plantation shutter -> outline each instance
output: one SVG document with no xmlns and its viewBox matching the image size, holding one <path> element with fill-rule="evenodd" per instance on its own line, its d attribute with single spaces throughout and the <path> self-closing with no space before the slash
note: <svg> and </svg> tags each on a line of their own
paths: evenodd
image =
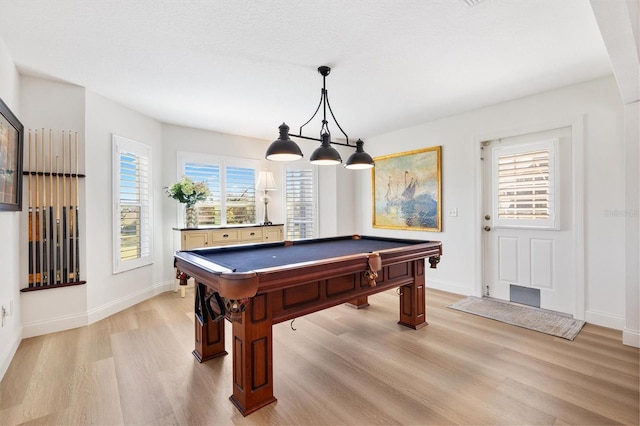
<svg viewBox="0 0 640 426">
<path fill-rule="evenodd" d="M 209 189 L 210 194 L 205 200 L 198 202 L 195 206 L 198 212 L 199 226 L 247 224 L 256 224 L 256 201 L 255 180 L 258 161 L 247 159 L 228 158 L 195 153 L 178 152 L 178 161 L 180 174 L 189 177 L 195 182 L 205 182 Z"/>
<path fill-rule="evenodd" d="M 286 239 L 291 240 L 313 238 L 314 234 L 316 218 L 315 209 L 315 197 L 313 169 L 288 169 L 285 176 L 286 196 Z"/>
<path fill-rule="evenodd" d="M 185 162 L 184 171 L 185 176 L 189 177 L 195 182 L 205 182 L 209 189 L 210 193 L 206 200 L 196 203 L 196 207 L 198 214 L 198 221 L 199 225 L 220 225 L 222 217 L 221 213 L 222 209 L 221 196 L 220 166 L 215 164 L 200 163 L 192 162 Z"/>
<path fill-rule="evenodd" d="M 545 150 L 518 154 L 500 156 L 498 163 L 498 189 L 499 213 L 500 218 L 548 219 L 550 211 L 549 161 L 549 151 Z"/>
<path fill-rule="evenodd" d="M 533 143 L 523 147 L 499 149 L 495 151 L 494 160 L 494 201 L 496 218 L 498 226 L 517 226 L 551 228 L 557 227 L 556 200 L 557 196 L 554 165 L 556 140 L 550 140 Z"/>
<path fill-rule="evenodd" d="M 225 176 L 226 212 L 227 224 L 251 224 L 256 223 L 255 170 L 254 168 L 227 166 L 225 169 Z"/>
<path fill-rule="evenodd" d="M 151 147 L 131 140 L 114 135 L 114 194 L 116 210 L 114 217 L 114 272 L 119 272 L 151 263 L 152 241 L 151 214 Z"/>
</svg>

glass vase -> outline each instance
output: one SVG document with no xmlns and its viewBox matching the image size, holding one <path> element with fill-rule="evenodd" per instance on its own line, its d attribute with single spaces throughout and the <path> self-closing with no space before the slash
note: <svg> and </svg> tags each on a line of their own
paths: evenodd
<svg viewBox="0 0 640 426">
<path fill-rule="evenodd" d="M 191 205 L 186 205 L 185 208 L 185 228 L 197 228 L 198 226 L 198 215 L 195 206 Z"/>
</svg>

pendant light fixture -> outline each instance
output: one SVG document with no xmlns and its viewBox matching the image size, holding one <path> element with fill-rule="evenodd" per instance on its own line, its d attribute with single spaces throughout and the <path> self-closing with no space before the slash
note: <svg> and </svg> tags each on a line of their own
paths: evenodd
<svg viewBox="0 0 640 426">
<path fill-rule="evenodd" d="M 349 143 L 348 137 L 337 121 L 331 109 L 326 88 L 326 78 L 332 69 L 327 66 L 319 66 L 318 71 L 323 77 L 323 85 L 319 105 L 309 120 L 300 127 L 299 134 L 289 134 L 289 127 L 284 123 L 279 126 L 280 135 L 268 148 L 265 156 L 267 160 L 280 161 L 291 161 L 300 159 L 304 156 L 298 145 L 289 136 L 318 141 L 322 144 L 311 154 L 310 163 L 320 165 L 333 165 L 342 163 L 341 155 L 331 144 L 357 148 L 344 165 L 349 169 L 365 169 L 374 167 L 374 162 L 370 155 L 365 152 L 363 147 L 364 142 L 359 139 L 355 147 Z M 302 128 L 313 120 L 319 111 L 323 106 L 323 118 L 319 139 L 302 135 Z M 327 107 L 337 127 L 345 137 L 346 143 L 331 141 L 331 135 L 326 117 Z"/>
</svg>

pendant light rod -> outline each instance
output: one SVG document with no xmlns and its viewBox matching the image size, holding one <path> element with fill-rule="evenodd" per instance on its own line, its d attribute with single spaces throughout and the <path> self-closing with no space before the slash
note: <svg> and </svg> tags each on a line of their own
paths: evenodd
<svg viewBox="0 0 640 426">
<path fill-rule="evenodd" d="M 311 140 L 322 141 L 322 138 L 315 138 L 302 135 L 302 129 L 314 119 L 318 113 L 322 105 L 323 109 L 323 117 L 321 131 L 325 130 L 329 133 L 328 123 L 326 119 L 327 107 L 336 125 L 346 139 L 346 143 L 342 143 L 330 141 L 330 143 L 350 147 L 354 147 L 354 145 L 349 144 L 349 138 L 338 122 L 332 110 L 328 97 L 328 92 L 326 89 L 326 76 L 330 74 L 331 68 L 327 66 L 318 66 L 318 71 L 323 77 L 323 86 L 321 90 L 321 95 L 319 104 L 315 111 L 309 120 L 299 127 L 299 134 L 290 134 L 290 136 Z"/>
</svg>

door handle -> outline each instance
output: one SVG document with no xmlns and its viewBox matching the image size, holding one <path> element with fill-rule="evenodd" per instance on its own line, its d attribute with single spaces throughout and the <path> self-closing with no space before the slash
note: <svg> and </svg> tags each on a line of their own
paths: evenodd
<svg viewBox="0 0 640 426">
<path fill-rule="evenodd" d="M 491 227 L 489 226 L 485 226 L 483 229 L 488 232 L 489 231 L 491 230 Z"/>
</svg>

